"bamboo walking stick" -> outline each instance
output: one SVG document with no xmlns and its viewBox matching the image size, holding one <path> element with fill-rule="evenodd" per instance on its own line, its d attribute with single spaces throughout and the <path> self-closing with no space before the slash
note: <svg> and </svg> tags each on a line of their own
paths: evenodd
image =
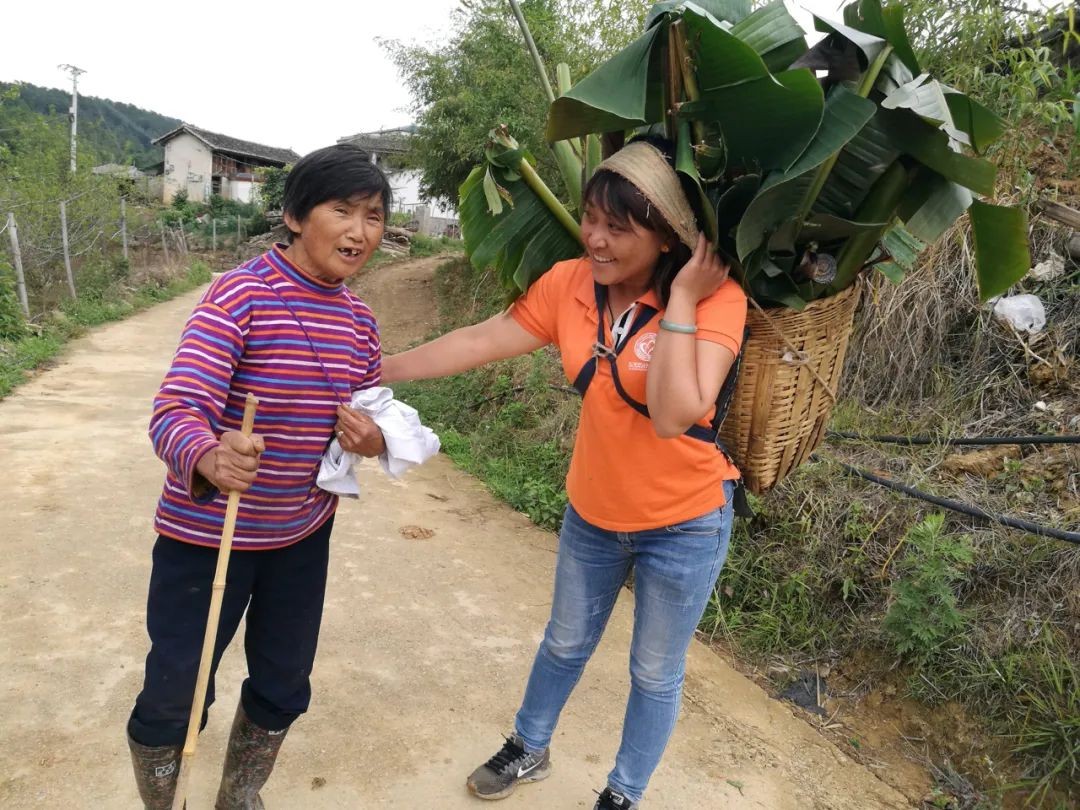
<svg viewBox="0 0 1080 810">
<path fill-rule="evenodd" d="M 181 757 L 172 810 L 183 810 L 185 806 L 187 783 L 190 775 L 191 761 L 194 757 L 205 701 L 222 605 L 226 576 L 241 493 L 233 489 L 229 494 L 212 587 L 212 592 L 197 679 L 186 738 Z M 251 436 L 258 399 L 249 392 L 245 402 L 241 431 L 244 436 Z"/>
</svg>

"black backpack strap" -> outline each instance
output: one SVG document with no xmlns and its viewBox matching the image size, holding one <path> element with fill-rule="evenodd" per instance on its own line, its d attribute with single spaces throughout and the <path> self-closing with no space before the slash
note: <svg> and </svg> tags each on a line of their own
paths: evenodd
<svg viewBox="0 0 1080 810">
<path fill-rule="evenodd" d="M 629 398 L 618 380 L 616 359 L 626 345 L 656 314 L 658 310 L 646 305 L 640 305 L 640 309 L 620 346 L 614 348 L 606 346 L 603 314 L 607 303 L 607 287 L 594 282 L 594 290 L 598 315 L 597 339 L 592 348 L 593 354 L 580 370 L 573 383 L 573 387 L 583 398 L 595 374 L 597 365 L 601 358 L 607 359 L 611 366 L 616 387 L 621 396 L 633 407 L 648 418 L 648 412 L 644 405 Z"/>
</svg>

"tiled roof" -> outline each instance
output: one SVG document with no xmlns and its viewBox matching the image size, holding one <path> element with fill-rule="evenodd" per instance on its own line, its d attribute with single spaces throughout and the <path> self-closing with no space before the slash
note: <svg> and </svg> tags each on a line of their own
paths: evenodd
<svg viewBox="0 0 1080 810">
<path fill-rule="evenodd" d="M 346 143 L 353 144 L 367 151 L 379 154 L 396 153 L 406 153 L 409 148 L 409 140 L 414 131 L 415 126 L 404 127 L 357 134 L 340 138 L 337 143 Z"/>
<path fill-rule="evenodd" d="M 268 146 L 211 132 L 185 123 L 175 129 L 153 140 L 153 144 L 162 144 L 183 132 L 187 132 L 207 144 L 212 150 L 237 156 L 257 159 L 266 162 L 281 165 L 295 163 L 301 156 L 292 150 Z"/>
</svg>

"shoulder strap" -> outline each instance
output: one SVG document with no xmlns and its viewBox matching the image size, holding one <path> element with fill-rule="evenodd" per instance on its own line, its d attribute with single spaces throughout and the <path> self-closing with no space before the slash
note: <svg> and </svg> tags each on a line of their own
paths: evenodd
<svg viewBox="0 0 1080 810">
<path fill-rule="evenodd" d="M 595 374 L 599 358 L 607 358 L 615 369 L 615 359 L 630 341 L 655 315 L 657 310 L 650 306 L 640 305 L 635 319 L 621 344 L 613 349 L 605 344 L 604 314 L 607 300 L 607 287 L 594 282 L 594 291 L 598 315 L 597 338 L 593 346 L 593 353 L 580 370 L 572 385 L 583 398 Z M 633 402 L 617 383 L 621 396 L 629 402 Z M 648 416 L 647 409 L 642 414 Z M 617 371 L 613 372 L 617 379 Z M 639 408 L 646 408 L 643 404 Z"/>
<path fill-rule="evenodd" d="M 595 374 L 598 362 L 602 358 L 608 359 L 611 367 L 613 382 L 617 392 L 628 405 L 646 418 L 650 418 L 647 405 L 633 399 L 624 388 L 619 377 L 616 359 L 629 341 L 658 311 L 644 304 L 621 345 L 613 349 L 604 345 L 604 314 L 607 298 L 607 286 L 594 283 L 598 319 L 597 340 L 593 347 L 593 354 L 580 370 L 573 383 L 574 387 L 583 398 Z M 729 409 L 740 370 L 743 353 L 741 348 L 717 396 L 714 416 L 709 427 L 694 424 L 684 434 L 709 443 L 714 443 L 730 457 L 719 438 L 719 429 Z M 749 333 L 748 327 L 744 332 L 744 342 Z"/>
<path fill-rule="evenodd" d="M 350 405 L 350 401 L 343 397 L 336 384 L 322 360 L 318 349 L 302 320 L 298 316 L 293 308 L 268 280 L 259 275 L 249 268 L 244 266 L 243 270 L 261 282 L 277 299 L 285 308 L 301 330 L 314 354 L 316 360 L 328 385 L 341 404 Z"/>
<path fill-rule="evenodd" d="M 613 383 L 618 394 L 631 408 L 646 418 L 651 418 L 647 405 L 632 398 L 621 384 L 616 359 L 629 341 L 658 312 L 654 308 L 642 305 L 641 310 L 622 344 L 614 349 L 606 346 L 604 340 L 604 311 L 607 299 L 607 287 L 594 283 L 598 320 L 597 340 L 593 347 L 593 354 L 583 366 L 574 381 L 573 386 L 583 398 L 596 372 L 597 365 L 601 357 L 607 359 L 610 365 Z M 720 427 L 730 407 L 741 366 L 744 345 L 749 334 L 749 328 L 745 328 L 743 343 L 717 396 L 714 416 L 709 427 L 695 424 L 690 426 L 683 435 L 712 444 L 734 465 L 734 459 L 720 437 Z M 742 478 L 736 484 L 735 499 L 735 514 L 740 517 L 754 517 L 747 500 Z"/>
</svg>

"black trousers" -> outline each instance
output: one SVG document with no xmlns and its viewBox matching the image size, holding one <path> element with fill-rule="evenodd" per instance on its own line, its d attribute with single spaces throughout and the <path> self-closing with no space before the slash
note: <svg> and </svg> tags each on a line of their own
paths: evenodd
<svg viewBox="0 0 1080 810">
<path fill-rule="evenodd" d="M 311 692 L 309 679 L 317 647 L 327 576 L 329 542 L 334 516 L 302 540 L 284 548 L 265 551 L 234 551 L 230 558 L 202 725 L 214 698 L 214 676 L 223 653 L 233 637 L 246 610 L 247 616 L 244 644 L 249 674 L 241 689 L 241 701 L 249 718 L 257 725 L 271 731 L 284 730 L 309 707 Z M 201 547 L 159 536 L 154 548 L 147 609 L 147 626 L 152 646 L 146 660 L 144 683 L 128 722 L 128 732 L 135 741 L 146 746 L 180 745 L 186 736 L 208 613 L 218 549 Z"/>
</svg>

